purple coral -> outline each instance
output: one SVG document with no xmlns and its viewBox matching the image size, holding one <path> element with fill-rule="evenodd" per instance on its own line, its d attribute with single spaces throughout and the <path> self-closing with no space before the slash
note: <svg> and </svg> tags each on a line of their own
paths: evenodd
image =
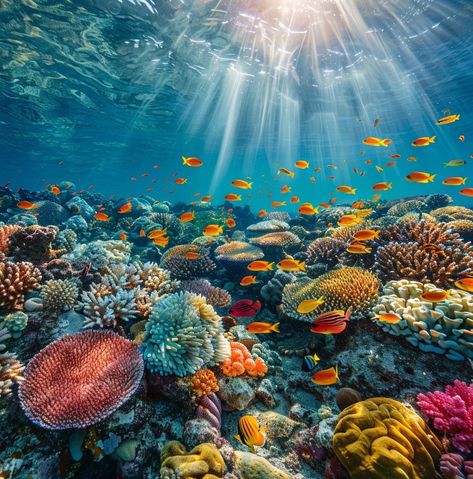
<svg viewBox="0 0 473 479">
<path fill-rule="evenodd" d="M 441 456 L 440 463 L 440 470 L 442 474 L 443 479 L 473 479 L 473 461 L 465 461 L 461 455 L 453 453 L 446 453 Z"/>
<path fill-rule="evenodd" d="M 426 394 L 418 394 L 417 399 L 418 405 L 424 414 L 433 421 L 433 425 L 436 430 L 443 433 L 452 438 L 452 443 L 460 452 L 467 453 L 473 452 L 473 385 L 469 385 L 459 380 L 455 380 L 453 385 L 449 385 L 445 388 L 445 392 L 437 391 Z"/>
<path fill-rule="evenodd" d="M 222 410 L 220 398 L 214 393 L 199 397 L 199 403 L 196 415 L 197 419 L 205 419 L 212 426 L 220 432 L 221 426 L 221 418 Z"/>
<path fill-rule="evenodd" d="M 226 290 L 213 286 L 207 279 L 194 279 L 181 282 L 181 289 L 192 293 L 201 295 L 205 297 L 208 303 L 215 307 L 222 308 L 229 306 L 232 300 L 231 295 Z"/>
</svg>

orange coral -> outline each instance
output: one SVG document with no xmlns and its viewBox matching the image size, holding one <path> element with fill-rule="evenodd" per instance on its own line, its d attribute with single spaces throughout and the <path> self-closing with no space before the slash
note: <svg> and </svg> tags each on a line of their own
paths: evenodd
<svg viewBox="0 0 473 479">
<path fill-rule="evenodd" d="M 219 390 L 219 387 L 217 379 L 214 373 L 210 369 L 198 370 L 191 380 L 191 386 L 195 394 L 198 396 L 208 395 Z"/>
<path fill-rule="evenodd" d="M 5 225 L 1 227 L 0 228 L 0 251 L 6 254 L 7 256 L 9 253 L 9 245 L 8 243 L 10 236 L 21 228 L 20 226 L 14 224 L 12 225 Z"/>
<path fill-rule="evenodd" d="M 243 375 L 245 372 L 253 378 L 264 376 L 268 369 L 263 359 L 257 357 L 254 359 L 244 344 L 237 342 L 231 342 L 231 353 L 230 357 L 224 360 L 221 365 L 221 369 L 226 376 L 233 377 Z"/>
<path fill-rule="evenodd" d="M 40 271 L 30 263 L 26 262 L 13 263 L 7 262 L 0 262 L 0 308 L 12 310 L 23 310 L 24 294 L 39 288 L 42 277 Z"/>
</svg>

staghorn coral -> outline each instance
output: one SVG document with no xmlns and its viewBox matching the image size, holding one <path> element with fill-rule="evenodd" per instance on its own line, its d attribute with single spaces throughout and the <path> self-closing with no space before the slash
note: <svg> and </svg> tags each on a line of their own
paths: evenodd
<svg viewBox="0 0 473 479">
<path fill-rule="evenodd" d="M 181 281 L 181 289 L 192 293 L 204 296 L 206 299 L 207 303 L 217 308 L 224 308 L 230 305 L 232 300 L 231 295 L 224 289 L 213 286 L 208 280 L 202 279 L 194 279 L 194 280 Z"/>
<path fill-rule="evenodd" d="M 253 233 L 261 233 L 274 232 L 285 231 L 289 230 L 289 225 L 286 221 L 274 220 L 267 220 L 263 221 L 250 225 L 246 229 L 247 231 Z"/>
<path fill-rule="evenodd" d="M 7 262 L 0 262 L 0 308 L 12 310 L 23 310 L 24 294 L 39 288 L 42 277 L 40 271 L 30 263 L 26 262 L 13 263 Z"/>
<path fill-rule="evenodd" d="M 230 243 L 226 243 L 216 248 L 215 253 L 216 260 L 220 262 L 228 271 L 246 270 L 247 265 L 253 261 L 260 259 L 264 257 L 264 253 L 259 247 L 243 241 L 231 241 Z"/>
<path fill-rule="evenodd" d="M 293 249 L 297 248 L 301 243 L 301 239 L 293 233 L 289 231 L 280 231 L 274 232 L 265 234 L 265 235 L 250 239 L 249 242 L 263 249 L 266 248 L 272 248 Z"/>
<path fill-rule="evenodd" d="M 352 316 L 359 316 L 368 311 L 377 300 L 380 283 L 376 276 L 369 271 L 361 268 L 351 267 L 343 267 L 324 274 L 313 280 L 305 279 L 288 284 L 284 287 L 282 301 L 283 312 L 289 317 L 304 321 L 311 321 L 322 312 L 340 309 L 351 309 Z M 298 314 L 297 308 L 301 301 L 308 299 L 316 299 L 322 296 L 324 300 L 323 305 L 310 314 Z"/>
<path fill-rule="evenodd" d="M 144 369 L 142 356 L 131 341 L 125 339 L 110 331 L 95 330 L 82 332 L 60 338 L 47 346 L 30 360 L 24 374 L 25 380 L 20 384 L 19 397 L 21 406 L 28 418 L 38 426 L 49 429 L 83 428 L 96 423 L 108 416 L 133 395 L 140 383 Z"/>
<path fill-rule="evenodd" d="M 191 379 L 191 387 L 195 395 L 198 396 L 208 395 L 219 390 L 218 382 L 212 370 L 207 369 L 197 371 Z"/>
<path fill-rule="evenodd" d="M 10 253 L 9 244 L 9 239 L 11 235 L 21 229 L 20 225 L 14 224 L 9 225 L 4 225 L 0 227 L 0 252 L 4 253 L 7 257 Z"/>
<path fill-rule="evenodd" d="M 215 264 L 208 255 L 208 250 L 195 244 L 188 244 L 175 246 L 167 250 L 161 258 L 160 266 L 169 270 L 173 278 L 180 279 L 191 279 L 206 276 L 216 268 Z M 186 258 L 186 254 L 191 252 L 196 253 L 200 256 L 193 259 Z"/>
<path fill-rule="evenodd" d="M 212 307 L 206 303 L 205 298 L 186 292 L 182 292 L 169 295 L 159 300 L 153 308 L 145 329 L 144 344 L 144 356 L 148 369 L 152 372 L 164 375 L 174 374 L 178 376 L 193 374 L 204 366 L 219 363 L 230 355 L 230 345 L 223 335 L 223 330 L 221 320 Z"/>
<path fill-rule="evenodd" d="M 342 240 L 331 237 L 321 237 L 323 238 L 318 238 L 311 242 L 307 249 L 307 258 L 305 262 L 306 266 L 322 263 L 330 268 L 336 265 L 339 261 L 339 256 L 346 250 L 346 243 Z"/>
<path fill-rule="evenodd" d="M 22 332 L 26 327 L 28 323 L 28 315 L 20 311 L 16 311 L 18 312 L 11 313 L 5 316 L 2 326 L 6 328 L 11 336 L 16 339 L 20 337 Z"/>
<path fill-rule="evenodd" d="M 170 441 L 165 444 L 161 452 L 161 462 L 160 477 L 163 479 L 215 479 L 223 477 L 225 466 L 224 461 L 216 446 L 210 443 L 202 443 L 195 447 L 188 453 L 183 444 L 177 441 Z"/>
<path fill-rule="evenodd" d="M 452 445 L 459 451 L 463 453 L 469 453 L 473 452 L 473 384 L 468 385 L 460 380 L 455 380 L 453 384 L 446 387 L 444 392 L 436 391 L 425 394 L 419 394 L 417 397 L 417 403 L 422 412 L 433 422 L 434 429 L 444 434 L 451 439 Z"/>
<path fill-rule="evenodd" d="M 51 249 L 51 245 L 55 238 L 58 229 L 51 227 L 46 227 L 33 225 L 19 229 L 9 236 L 8 244 L 11 255 L 18 261 L 27 261 L 36 264 L 47 262 L 52 258 Z"/>
<path fill-rule="evenodd" d="M 44 309 L 57 312 L 69 310 L 73 308 L 79 295 L 79 291 L 76 285 L 71 280 L 48 280 L 41 288 L 40 296 L 42 300 Z"/>
<path fill-rule="evenodd" d="M 392 399 L 380 397 L 358 402 L 346 408 L 340 413 L 333 437 L 333 449 L 338 458 L 349 473 L 351 479 L 432 479 L 439 478 L 436 467 L 442 452 L 442 445 L 425 423 L 417 414 L 402 404 Z"/>
<path fill-rule="evenodd" d="M 376 320 L 376 324 L 384 331 L 396 336 L 403 336 L 409 343 L 425 352 L 431 352 L 444 355 L 449 359 L 461 361 L 467 358 L 473 358 L 473 324 L 471 319 L 473 314 L 473 296 L 465 291 L 451 289 L 449 298 L 433 308 L 431 303 L 421 300 L 420 295 L 427 291 L 436 290 L 435 285 L 406 280 L 388 282 L 384 287 L 377 305 L 372 308 L 375 314 L 396 313 L 401 319 L 400 323 L 392 324 Z"/>
<path fill-rule="evenodd" d="M 226 376 L 233 377 L 240 376 L 246 373 L 250 376 L 255 378 L 264 376 L 267 373 L 268 369 L 263 359 L 257 356 L 253 357 L 246 347 L 246 346 L 238 342 L 233 341 L 230 342 L 231 350 L 231 355 L 222 362 L 221 367 L 222 371 Z"/>
</svg>

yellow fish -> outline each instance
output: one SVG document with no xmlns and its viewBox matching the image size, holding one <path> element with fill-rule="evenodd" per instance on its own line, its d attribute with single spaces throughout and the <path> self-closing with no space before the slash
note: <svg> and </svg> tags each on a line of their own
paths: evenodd
<svg viewBox="0 0 473 479">
<path fill-rule="evenodd" d="M 303 262 L 302 261 L 296 260 L 289 258 L 287 258 L 282 260 L 277 264 L 277 268 L 284 271 L 305 271 L 305 266 Z"/>
<path fill-rule="evenodd" d="M 314 299 L 304 300 L 300 302 L 297 308 L 297 312 L 301 314 L 306 314 L 310 313 L 316 309 L 324 303 L 324 299 L 323 296 L 322 296 L 317 299 Z"/>
<path fill-rule="evenodd" d="M 260 426 L 257 420 L 254 416 L 250 415 L 245 415 L 240 418 L 238 425 L 238 433 L 235 437 L 237 440 L 248 447 L 252 453 L 256 453 L 255 452 L 254 446 L 263 446 L 265 442 L 264 428 Z"/>
<path fill-rule="evenodd" d="M 278 171 L 278 175 L 280 174 L 284 174 L 292 178 L 294 178 L 295 175 L 294 172 L 291 171 L 285 168 L 280 168 Z"/>
<path fill-rule="evenodd" d="M 356 194 L 356 189 L 346 185 L 342 185 L 336 188 L 336 190 L 340 192 L 353 195 Z"/>
<path fill-rule="evenodd" d="M 235 187 L 243 189 L 251 189 L 252 187 L 253 182 L 248 182 L 244 180 L 238 179 L 231 182 L 231 184 Z"/>
<path fill-rule="evenodd" d="M 309 163 L 307 161 L 303 160 L 300 160 L 295 162 L 295 167 L 302 169 L 305 169 L 309 168 Z"/>
<path fill-rule="evenodd" d="M 439 119 L 438 121 L 437 119 L 436 125 L 443 125 L 447 124 L 452 123 L 459 120 L 460 119 L 460 115 L 459 114 L 457 115 L 449 115 Z"/>
</svg>

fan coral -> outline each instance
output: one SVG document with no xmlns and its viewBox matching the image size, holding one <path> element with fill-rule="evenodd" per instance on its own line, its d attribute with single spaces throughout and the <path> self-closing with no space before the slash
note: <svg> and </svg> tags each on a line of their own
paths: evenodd
<svg viewBox="0 0 473 479">
<path fill-rule="evenodd" d="M 10 225 L 4 225 L 0 227 L 0 252 L 4 253 L 7 257 L 10 253 L 9 246 L 9 240 L 10 236 L 21 228 L 19 225 L 14 224 Z"/>
<path fill-rule="evenodd" d="M 323 238 L 318 238 L 311 242 L 311 243 L 307 249 L 307 258 L 305 262 L 307 266 L 316 264 L 317 263 L 322 263 L 330 268 L 334 266 L 339 262 L 339 258 L 346 248 L 346 243 L 333 237 L 321 237 Z"/>
<path fill-rule="evenodd" d="M 348 471 L 351 479 L 382 479 L 388 477 L 394 479 L 431 479 L 438 478 L 436 467 L 442 452 L 442 445 L 425 423 L 416 413 L 402 404 L 392 399 L 379 397 L 358 402 L 346 408 L 340 413 L 333 437 L 334 452 Z"/>
<path fill-rule="evenodd" d="M 0 262 L 0 308 L 5 308 L 11 310 L 19 310 L 23 309 L 24 293 L 38 289 L 42 278 L 39 270 L 30 263 L 26 262 L 15 263 L 5 262 Z"/>
<path fill-rule="evenodd" d="M 212 394 L 205 395 L 198 398 L 198 407 L 196 415 L 197 419 L 204 419 L 212 426 L 220 432 L 221 426 L 221 420 L 222 410 L 221 401 L 219 397 L 214 393 L 210 393 Z"/>
<path fill-rule="evenodd" d="M 40 295 L 43 302 L 43 309 L 58 312 L 72 309 L 76 302 L 79 292 L 77 287 L 71 280 L 49 280 L 42 286 Z"/>
<path fill-rule="evenodd" d="M 251 354 L 245 346 L 238 342 L 230 342 L 231 350 L 231 355 L 221 363 L 222 372 L 227 376 L 232 377 L 240 376 L 246 373 L 252 377 L 262 377 L 267 373 L 268 369 L 264 361 L 259 357 L 253 358 Z"/>
<path fill-rule="evenodd" d="M 219 390 L 218 382 L 212 370 L 207 369 L 197 371 L 195 375 L 191 379 L 191 386 L 194 393 L 198 396 L 208 395 Z"/>
<path fill-rule="evenodd" d="M 8 314 L 4 319 L 3 325 L 9 332 L 14 339 L 21 337 L 21 332 L 26 328 L 28 321 L 28 315 L 20 311 Z"/>
<path fill-rule="evenodd" d="M 461 455 L 453 453 L 446 453 L 441 456 L 440 461 L 440 470 L 442 474 L 443 479 L 473 479 L 473 460 L 465 461 Z"/>
<path fill-rule="evenodd" d="M 417 397 L 417 403 L 422 412 L 432 421 L 434 429 L 445 434 L 450 438 L 453 446 L 463 453 L 469 453 L 473 452 L 473 385 L 469 385 L 459 380 L 455 380 L 453 384 L 446 387 L 444 392 L 436 391 L 425 394 L 419 394 Z"/>
<path fill-rule="evenodd" d="M 191 279 L 205 276 L 212 272 L 216 267 L 215 263 L 209 258 L 207 249 L 194 244 L 190 244 L 188 245 L 180 245 L 172 247 L 165 252 L 161 258 L 160 266 L 169 270 L 173 278 L 182 279 Z M 196 253 L 200 256 L 190 260 L 186 255 L 191 252 Z"/>
<path fill-rule="evenodd" d="M 343 267 L 324 274 L 313 280 L 305 279 L 288 284 L 284 287 L 282 300 L 284 313 L 292 318 L 304 321 L 312 321 L 319 313 L 339 309 L 351 309 L 352 316 L 359 316 L 368 311 L 377 300 L 380 283 L 376 276 L 367 270 L 354 267 Z M 315 311 L 309 314 L 301 314 L 297 312 L 297 307 L 303 300 L 320 298 L 321 296 L 325 299 L 323 305 Z"/>
<path fill-rule="evenodd" d="M 11 255 L 20 261 L 25 260 L 37 264 L 47 262 L 51 257 L 51 245 L 55 238 L 57 230 L 51 227 L 46 227 L 33 225 L 19 229 L 10 235 L 8 243 Z"/>
<path fill-rule="evenodd" d="M 289 230 L 289 224 L 283 221 L 277 220 L 266 220 L 251 225 L 247 227 L 247 232 L 255 232 L 259 233 L 266 232 L 270 232 L 285 231 Z"/>
<path fill-rule="evenodd" d="M 237 270 L 246 270 L 247 265 L 253 261 L 263 258 L 264 254 L 262 250 L 256 246 L 243 241 L 232 241 L 216 248 L 215 253 L 216 258 L 228 271 Z"/>
<path fill-rule="evenodd" d="M 286 249 L 297 248 L 301 243 L 299 237 L 289 231 L 282 231 L 278 232 L 274 232 L 265 234 L 265 235 L 250 239 L 250 243 L 259 247 L 264 248 L 279 248 Z"/>
<path fill-rule="evenodd" d="M 85 331 L 61 338 L 48 345 L 31 359 L 24 373 L 25 380 L 21 384 L 19 390 L 20 403 L 28 418 L 36 424 L 44 428 L 53 429 L 83 428 L 96 423 L 108 416 L 133 395 L 140 383 L 144 368 L 142 356 L 131 341 L 125 339 L 110 331 Z"/>
<path fill-rule="evenodd" d="M 204 296 L 208 304 L 212 305 L 213 307 L 222 308 L 229 306 L 232 300 L 231 295 L 226 291 L 224 289 L 213 286 L 208 280 L 202 279 L 193 279 L 195 280 L 182 281 L 181 286 L 182 290 Z"/>
<path fill-rule="evenodd" d="M 436 305 L 434 310 L 431 303 L 421 300 L 420 295 L 427 291 L 438 289 L 434 285 L 405 280 L 387 282 L 383 289 L 384 294 L 380 297 L 377 305 L 372 309 L 375 314 L 396 313 L 402 320 L 395 324 L 390 324 L 377 320 L 376 322 L 379 327 L 390 334 L 397 336 L 404 336 L 409 343 L 426 352 L 432 352 L 445 355 L 449 359 L 462 361 L 468 358 L 473 358 L 473 325 L 471 319 L 473 311 L 473 296 L 465 291 L 452 289 L 447 300 Z"/>
<path fill-rule="evenodd" d="M 193 374 L 207 365 L 219 363 L 230 355 L 230 345 L 223 335 L 221 319 L 203 297 L 186 292 L 182 292 L 169 295 L 159 300 L 153 308 L 145 328 L 144 345 L 144 357 L 149 371 L 164 375 L 174 374 L 178 376 Z"/>
</svg>

